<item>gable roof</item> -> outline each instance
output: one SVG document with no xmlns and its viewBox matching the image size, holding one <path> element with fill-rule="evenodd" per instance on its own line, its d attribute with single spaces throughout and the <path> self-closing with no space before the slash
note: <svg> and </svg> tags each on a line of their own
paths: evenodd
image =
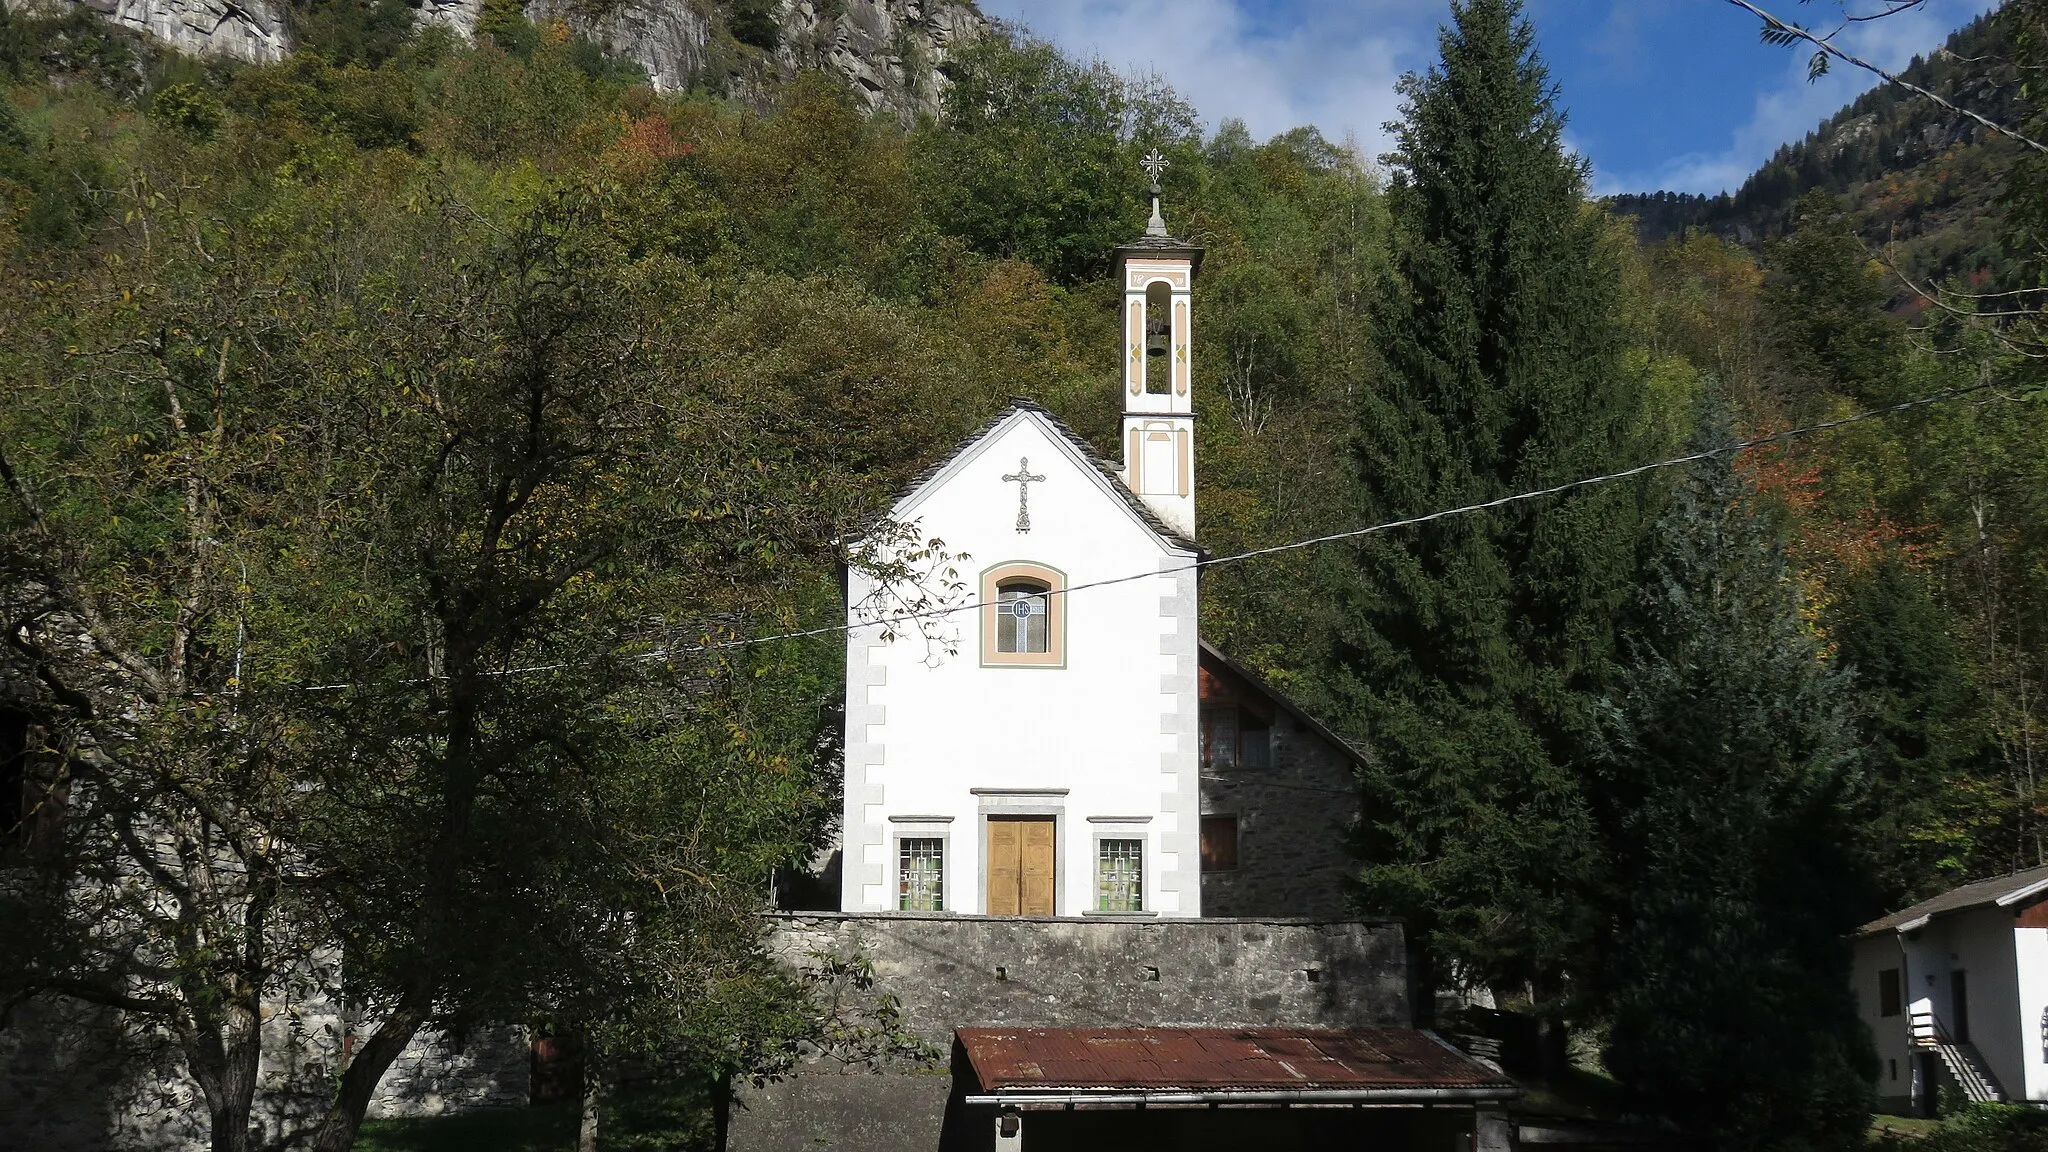
<svg viewBox="0 0 2048 1152">
<path fill-rule="evenodd" d="M 1168 525 L 1122 482 L 1119 468 L 1052 412 L 1028 398 L 1013 397 L 1002 411 L 962 440 L 956 447 L 913 477 L 890 505 L 893 510 L 905 509 L 973 455 L 981 444 L 1003 425 L 1022 413 L 1050 430 L 1055 443 L 1063 446 L 1084 472 L 1095 478 L 1106 492 L 1119 500 L 1128 512 L 1170 549 L 1202 555 L 1200 546 Z"/>
<path fill-rule="evenodd" d="M 1204 638 L 1198 642 L 1202 654 L 1213 659 L 1245 681 L 1327 742 L 1362 767 L 1370 762 L 1365 752 L 1342 738 L 1320 721 L 1302 709 L 1288 697 L 1257 674 L 1233 660 Z"/>
<path fill-rule="evenodd" d="M 1910 932 L 1923 927 L 1936 916 L 1985 907 L 2010 907 L 2048 891 L 2048 865 L 1999 877 L 1966 884 L 1864 925 L 1858 931 L 1858 936 L 1868 936 L 1887 931 Z"/>
</svg>

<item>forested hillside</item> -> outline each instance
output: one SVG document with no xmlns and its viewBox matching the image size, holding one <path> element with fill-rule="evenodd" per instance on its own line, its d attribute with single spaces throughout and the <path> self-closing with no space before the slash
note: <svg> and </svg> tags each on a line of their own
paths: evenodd
<svg viewBox="0 0 2048 1152">
<path fill-rule="evenodd" d="M 1880 248 L 1916 281 L 1973 276 L 1973 284 L 2006 283 L 2014 270 L 2002 244 L 2000 183 L 2018 154 L 2015 144 L 1900 87 L 1880 83 L 1797 141 L 1785 144 L 1732 194 L 1706 195 L 1661 192 L 1610 197 L 1612 211 L 1637 218 L 1645 242 L 1655 242 L 1699 228 L 1750 246 L 1781 237 L 1793 226 L 1795 204 L 1816 189 L 1843 198 L 1854 229 L 1873 247 Z M 2009 22 L 1987 13 L 1955 32 L 1940 49 L 1915 58 L 1900 77 L 2000 123 L 2011 123 L 2020 106 L 2020 80 Z M 1901 284 L 1893 296 L 1902 305 L 1913 295 Z"/>
<path fill-rule="evenodd" d="M 219 1130 L 247 1129 L 255 1034 L 284 923 L 318 923 L 350 940 L 350 989 L 386 1027 L 341 1077 L 314 1146 L 345 1149 L 394 1035 L 508 1019 L 586 1036 L 600 1058 L 721 1078 L 773 1070 L 819 1027 L 807 999 L 753 955 L 751 920 L 772 869 L 807 863 L 835 805 L 839 649 L 837 623 L 842 563 L 942 573 L 947 549 L 904 526 L 893 558 L 843 552 L 906 479 L 1017 393 L 1040 401 L 1113 454 L 1119 400 L 1112 251 L 1145 224 L 1141 155 L 1162 151 L 1168 225 L 1207 250 L 1196 298 L 1200 541 L 1218 558 L 1707 452 L 1688 466 L 1354 540 L 1219 564 L 1204 575 L 1204 631 L 1373 752 L 1359 840 L 1362 910 L 1406 916 L 1433 977 L 1596 1037 L 1630 1104 L 1753 1148 L 1860 1134 L 1866 1050 L 1845 1003 L 1843 931 L 1960 880 L 2044 862 L 2048 677 L 2048 409 L 2023 324 L 1905 323 L 1865 242 L 1896 224 L 1918 270 L 2040 283 L 2041 250 L 1980 206 L 2041 218 L 2048 179 L 1899 94 L 1874 91 L 1723 203 L 1670 205 L 1668 237 L 1588 199 L 1518 3 L 1461 4 L 1438 66 L 1410 81 L 1391 175 L 1305 128 L 1260 141 L 1231 121 L 1210 133 L 1178 96 L 999 29 L 950 62 L 944 114 L 905 126 L 828 74 L 804 74 L 760 101 L 656 89 L 566 24 L 487 3 L 474 45 L 390 6 L 313 2 L 300 53 L 270 65 L 191 60 L 112 29 L 83 9 L 0 22 L 0 603 L 11 625 L 0 684 L 61 765 L 25 792 L 89 814 L 17 840 L 50 870 L 134 879 L 115 939 L 53 884 L 1 888 L 0 1001 L 55 989 L 134 1013 L 183 1045 Z M 242 862 L 198 877 L 137 867 L 119 820 L 145 811 Z M 2044 6 L 2026 2 L 1959 35 L 1973 54 L 2038 51 Z M 1980 62 L 1917 66 L 2028 124 L 2041 112 Z M 1967 395 L 1732 455 L 1729 444 L 1961 389 Z M 1768 1018 L 1740 1034 L 1717 1028 L 1735 1005 Z"/>
</svg>

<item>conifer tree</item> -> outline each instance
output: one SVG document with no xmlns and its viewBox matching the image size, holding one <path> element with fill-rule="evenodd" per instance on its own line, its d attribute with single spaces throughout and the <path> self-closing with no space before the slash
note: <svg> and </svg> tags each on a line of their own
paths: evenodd
<svg viewBox="0 0 2048 1152">
<path fill-rule="evenodd" d="M 1693 464 L 1665 513 L 1623 641 L 1628 669 L 1605 726 L 1611 738 L 1600 774 L 1600 823 L 1615 877 L 1597 999 L 1610 1018 L 1605 1065 L 1640 1104 L 1730 1147 L 1849 1144 L 1865 1123 L 1876 1066 L 1851 993 L 1849 937 L 1867 907 L 1869 882 L 1854 850 L 1853 810 L 1858 779 L 1856 709 L 1849 676 L 1821 659 L 1777 531 L 1757 509 L 1754 494 L 1725 454 Z M 1724 412 L 1702 418 L 1703 448 L 1726 447 L 1733 439 Z"/>
<path fill-rule="evenodd" d="M 1377 754 L 1365 786 L 1363 906 L 1407 916 L 1420 962 L 1448 963 L 1417 978 L 1478 983 L 1555 1003 L 1594 917 L 1583 894 L 1596 869 L 1581 778 L 1593 700 L 1613 669 L 1612 621 L 1630 582 L 1638 548 L 1640 488 L 1618 483 L 1372 538 L 1358 553 L 1345 630 L 1331 652 L 1340 705 Z M 1624 363 L 1618 273 L 1603 239 L 1604 218 L 1584 201 L 1586 167 L 1561 147 L 1562 116 L 1518 0 L 1468 0 L 1454 5 L 1436 68 L 1406 80 L 1390 189 L 1397 280 L 1375 322 L 1384 373 L 1365 400 L 1356 442 L 1367 520 L 1384 520 L 1542 487 L 1635 462 L 1629 432 L 1640 394 Z"/>
</svg>

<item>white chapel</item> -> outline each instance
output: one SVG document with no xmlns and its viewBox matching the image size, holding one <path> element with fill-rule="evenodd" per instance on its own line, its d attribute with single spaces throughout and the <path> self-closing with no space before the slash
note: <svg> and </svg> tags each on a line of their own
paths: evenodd
<svg viewBox="0 0 2048 1152">
<path fill-rule="evenodd" d="M 844 800 L 839 878 L 840 912 L 1045 917 L 1333 916 L 1344 912 L 1345 838 L 1356 813 L 1355 751 L 1201 638 L 1194 440 L 1194 290 L 1203 250 L 1167 234 L 1154 185 L 1153 214 L 1143 235 L 1114 253 L 1120 301 L 1121 461 L 1110 461 L 1044 408 L 1021 398 L 920 477 L 893 507 L 889 519 L 959 555 L 958 611 L 938 621 L 947 642 L 936 649 L 929 631 L 871 622 L 874 604 L 915 601 L 856 572 L 849 576 Z"/>
</svg>

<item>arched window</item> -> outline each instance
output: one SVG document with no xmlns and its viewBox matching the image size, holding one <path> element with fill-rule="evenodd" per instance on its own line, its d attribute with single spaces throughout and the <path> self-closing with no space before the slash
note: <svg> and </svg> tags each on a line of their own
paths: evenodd
<svg viewBox="0 0 2048 1152">
<path fill-rule="evenodd" d="M 1154 281 L 1146 290 L 1145 330 L 1146 336 L 1146 394 L 1168 394 L 1171 388 L 1170 352 L 1172 341 L 1169 286 L 1161 281 Z"/>
<path fill-rule="evenodd" d="M 1048 649 L 1048 603 L 1050 588 L 1042 582 L 1026 579 L 1012 579 L 998 585 L 997 651 L 1001 653 L 1045 653 Z"/>
<path fill-rule="evenodd" d="M 1047 566 L 1020 561 L 990 567 L 982 575 L 982 664 L 987 665 L 1010 665 L 1056 667 L 1064 664 L 1064 574 Z"/>
</svg>

